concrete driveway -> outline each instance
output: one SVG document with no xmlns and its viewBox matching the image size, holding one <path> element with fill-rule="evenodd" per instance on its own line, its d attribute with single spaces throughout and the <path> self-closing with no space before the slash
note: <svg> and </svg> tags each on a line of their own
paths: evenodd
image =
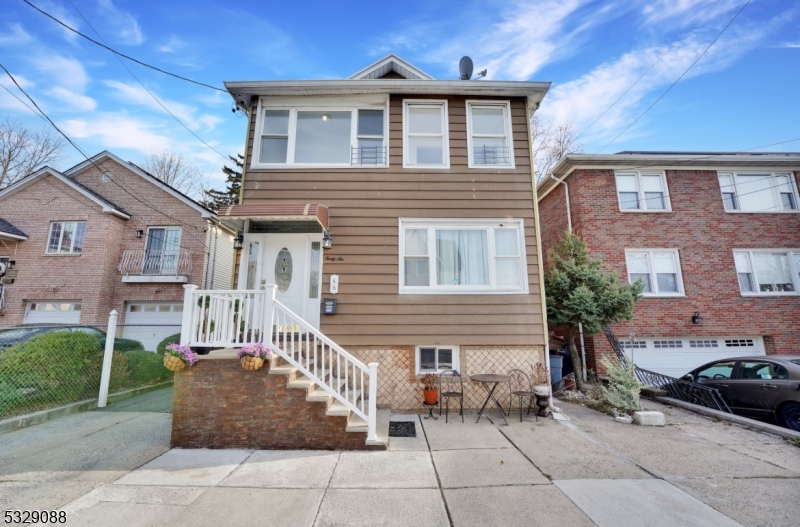
<svg viewBox="0 0 800 527">
<path fill-rule="evenodd" d="M 648 402 L 667 413 L 667 428 L 627 426 L 586 408 L 560 403 L 572 420 L 566 424 L 547 419 L 509 419 L 509 426 L 496 425 L 484 418 L 480 424 L 426 420 L 413 416 L 392 416 L 396 420 L 414 420 L 417 438 L 392 438 L 387 452 L 332 452 L 168 449 L 169 414 L 144 412 L 90 412 L 0 436 L 0 504 L 5 509 L 62 508 L 67 511 L 70 525 L 268 525 L 272 526 L 417 525 L 431 526 L 730 525 L 795 526 L 800 515 L 800 449 L 777 438 Z"/>
</svg>

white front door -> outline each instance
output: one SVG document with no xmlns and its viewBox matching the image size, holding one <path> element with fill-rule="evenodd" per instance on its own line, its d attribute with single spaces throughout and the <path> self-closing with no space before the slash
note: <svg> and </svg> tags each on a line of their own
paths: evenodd
<svg viewBox="0 0 800 527">
<path fill-rule="evenodd" d="M 277 286 L 276 299 L 296 314 L 318 329 L 319 325 L 321 266 L 321 234 L 298 233 L 286 234 L 269 233 L 271 234 L 250 234 L 246 236 L 245 243 L 248 253 L 241 256 L 247 265 L 242 267 L 244 273 L 240 272 L 239 289 L 259 289 L 266 285 L 274 284 Z M 253 275 L 260 277 L 257 281 L 252 279 Z"/>
</svg>

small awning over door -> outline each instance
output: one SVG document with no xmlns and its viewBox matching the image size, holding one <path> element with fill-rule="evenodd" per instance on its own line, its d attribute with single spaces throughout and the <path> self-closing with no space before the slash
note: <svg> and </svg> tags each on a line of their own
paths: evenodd
<svg viewBox="0 0 800 527">
<path fill-rule="evenodd" d="M 242 219 L 296 220 L 316 220 L 324 230 L 328 231 L 328 209 L 325 205 L 315 204 L 248 204 L 246 205 L 233 205 L 221 208 L 217 214 L 219 218 Z"/>
</svg>

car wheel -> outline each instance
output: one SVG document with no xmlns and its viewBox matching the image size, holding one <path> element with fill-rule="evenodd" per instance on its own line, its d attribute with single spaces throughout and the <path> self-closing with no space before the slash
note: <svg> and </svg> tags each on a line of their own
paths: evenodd
<svg viewBox="0 0 800 527">
<path fill-rule="evenodd" d="M 780 412 L 779 422 L 781 426 L 797 431 L 800 431 L 800 403 L 791 402 L 785 405 Z"/>
</svg>

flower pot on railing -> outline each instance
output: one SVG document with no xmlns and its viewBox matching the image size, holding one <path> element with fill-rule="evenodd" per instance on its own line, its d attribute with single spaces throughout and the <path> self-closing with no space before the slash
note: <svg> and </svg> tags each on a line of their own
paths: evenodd
<svg viewBox="0 0 800 527">
<path fill-rule="evenodd" d="M 166 347 L 163 363 L 166 368 L 174 372 L 193 366 L 198 361 L 197 357 L 188 346 L 181 346 L 177 344 L 171 344 Z"/>
<path fill-rule="evenodd" d="M 261 344 L 255 344 L 253 345 L 245 346 L 238 351 L 237 356 L 239 358 L 243 368 L 248 371 L 255 371 L 260 370 L 269 359 L 271 355 L 271 351 L 265 346 Z"/>
</svg>

